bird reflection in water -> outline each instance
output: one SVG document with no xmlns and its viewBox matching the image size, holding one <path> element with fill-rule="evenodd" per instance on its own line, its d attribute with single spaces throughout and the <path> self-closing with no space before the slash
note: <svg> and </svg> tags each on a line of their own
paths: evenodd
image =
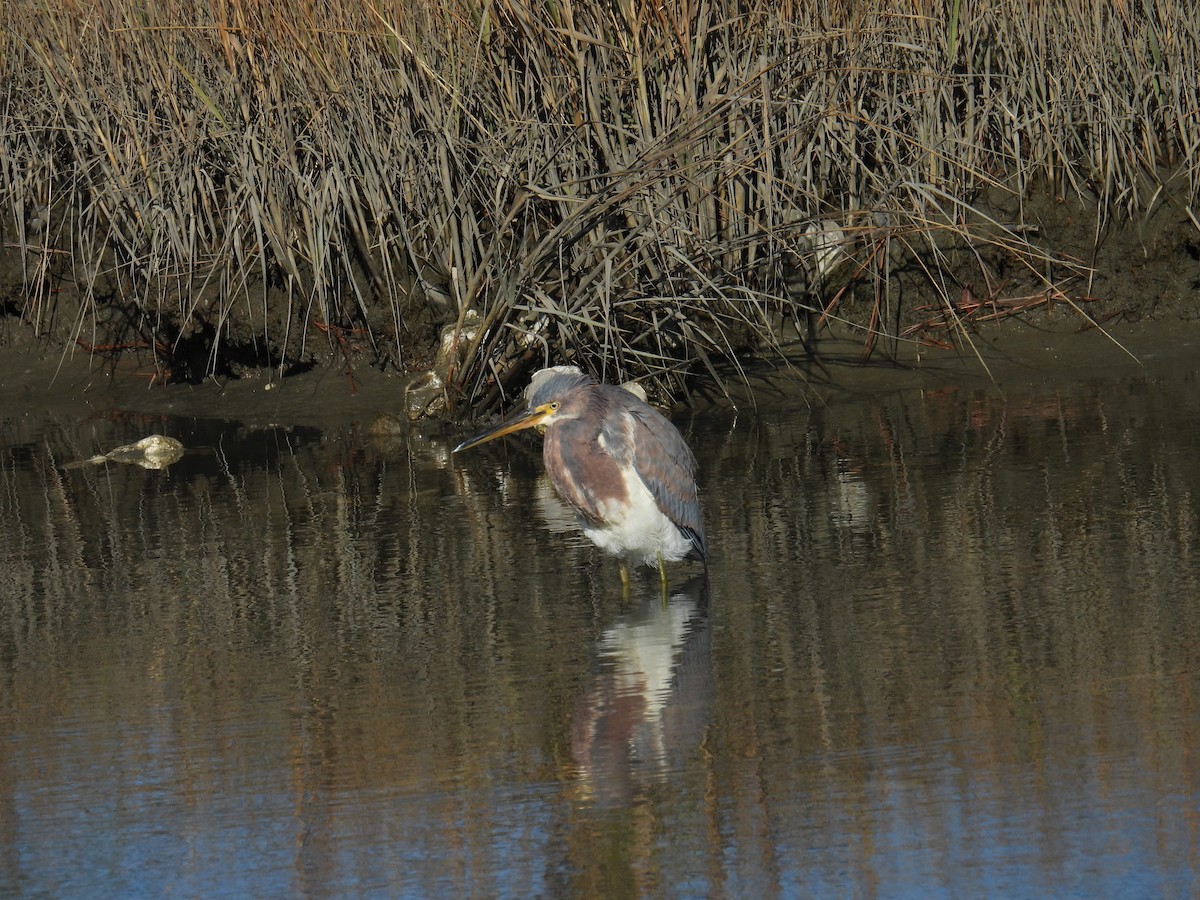
<svg viewBox="0 0 1200 900">
<path fill-rule="evenodd" d="M 648 597 L 634 610 L 618 618 L 597 643 L 597 670 L 589 681 L 572 726 L 572 747 L 581 798 L 605 805 L 625 805 L 650 784 L 667 781 L 701 745 L 708 722 L 712 677 L 710 649 L 711 633 L 707 607 L 707 580 L 698 576 L 664 602 L 657 596 Z"/>
<path fill-rule="evenodd" d="M 707 565 L 707 547 L 695 478 L 697 461 L 680 433 L 667 418 L 628 389 L 599 383 L 573 366 L 557 366 L 535 372 L 525 393 L 523 406 L 497 425 L 459 444 L 454 453 L 533 426 L 544 434 L 543 457 L 546 471 L 559 495 L 574 511 L 580 529 L 598 547 L 620 558 L 622 583 L 628 592 L 629 580 L 626 564 L 657 565 L 665 593 L 667 583 L 665 563 L 694 558 Z"/>
</svg>

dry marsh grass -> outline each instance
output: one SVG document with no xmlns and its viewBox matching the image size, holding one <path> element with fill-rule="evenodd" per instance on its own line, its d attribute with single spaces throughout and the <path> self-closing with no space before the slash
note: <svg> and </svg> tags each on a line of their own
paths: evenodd
<svg viewBox="0 0 1200 900">
<path fill-rule="evenodd" d="M 1058 293 L 1087 267 L 1047 246 L 1020 213 L 1023 200 L 1044 191 L 1094 204 L 1097 223 L 1142 215 L 1167 192 L 1194 205 L 1200 183 L 1200 22 L 1191 2 L 993 2 L 966 0 L 855 3 L 617 2 L 258 3 L 247 0 L 139 5 L 106 0 L 6 4 L 0 36 L 0 198 L 4 267 L 19 283 L 4 307 L 43 334 L 66 336 L 94 348 L 146 348 L 165 377 L 196 378 L 249 366 L 297 367 L 338 349 L 406 369 L 425 368 L 438 328 L 454 350 L 440 361 L 450 406 L 493 407 L 544 361 L 574 361 L 610 380 L 644 379 L 665 395 L 678 394 L 691 374 L 720 379 L 720 365 L 748 349 L 770 353 L 785 322 L 834 318 L 862 331 L 865 351 L 913 332 L 905 314 L 935 301 L 952 320 L 963 289 L 988 297 L 1006 278 Z M 1017 214 L 999 215 L 989 196 L 1015 197 Z"/>
</svg>

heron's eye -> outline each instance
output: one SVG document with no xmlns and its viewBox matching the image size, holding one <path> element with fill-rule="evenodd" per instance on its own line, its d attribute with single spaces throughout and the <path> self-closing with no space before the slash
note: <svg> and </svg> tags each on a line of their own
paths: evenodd
<svg viewBox="0 0 1200 900">
<path fill-rule="evenodd" d="M 551 414 L 558 411 L 560 405 L 559 401 L 553 401 L 548 404 L 548 410 Z"/>
</svg>

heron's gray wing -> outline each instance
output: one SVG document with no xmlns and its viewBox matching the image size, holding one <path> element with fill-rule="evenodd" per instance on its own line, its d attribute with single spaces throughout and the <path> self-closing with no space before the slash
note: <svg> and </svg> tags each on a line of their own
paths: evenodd
<svg viewBox="0 0 1200 900">
<path fill-rule="evenodd" d="M 695 479 L 696 461 L 692 452 L 675 426 L 663 415 L 648 405 L 639 403 L 630 405 L 632 432 L 627 438 L 634 467 L 665 515 L 691 539 L 699 557 L 705 559 L 707 552 L 706 540 Z"/>
</svg>

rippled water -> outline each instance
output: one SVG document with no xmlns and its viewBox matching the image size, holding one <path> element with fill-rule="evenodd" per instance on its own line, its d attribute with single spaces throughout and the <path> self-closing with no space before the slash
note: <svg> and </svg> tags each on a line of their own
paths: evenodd
<svg viewBox="0 0 1200 900">
<path fill-rule="evenodd" d="M 445 437 L 372 441 L 353 431 L 251 430 L 209 421 L 123 417 L 91 421 L 6 421 L 0 434 L 0 885 L 6 893 L 65 896 L 352 894 L 403 896 L 1196 895 L 1200 880 L 1200 384 L 1188 374 L 1012 392 L 952 390 L 840 401 L 821 407 L 707 413 L 680 421 L 699 457 L 713 564 L 709 583 L 681 564 L 665 600 L 648 572 L 623 599 L 616 567 L 574 534 L 543 479 L 536 444 L 515 438 L 450 459 Z M 163 472 L 112 463 L 65 470 L 63 464 L 153 432 L 170 433 L 194 450 Z"/>
</svg>

